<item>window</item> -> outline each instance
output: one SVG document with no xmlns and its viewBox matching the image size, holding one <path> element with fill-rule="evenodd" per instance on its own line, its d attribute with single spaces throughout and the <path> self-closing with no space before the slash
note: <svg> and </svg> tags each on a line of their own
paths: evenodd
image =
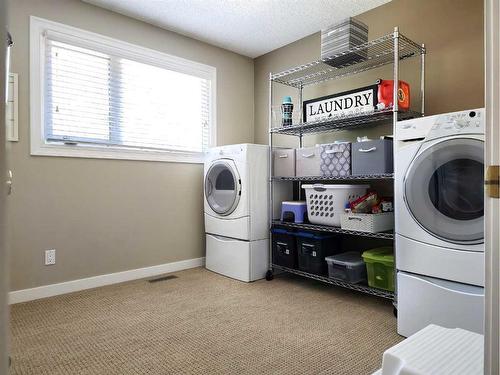
<svg viewBox="0 0 500 375">
<path fill-rule="evenodd" d="M 215 143 L 215 68 L 48 21 L 31 17 L 31 69 L 33 78 L 31 90 L 32 108 L 31 130 L 32 136 L 32 155 L 42 155 L 115 158 L 196 162 L 202 162 L 202 152 Z"/>
</svg>

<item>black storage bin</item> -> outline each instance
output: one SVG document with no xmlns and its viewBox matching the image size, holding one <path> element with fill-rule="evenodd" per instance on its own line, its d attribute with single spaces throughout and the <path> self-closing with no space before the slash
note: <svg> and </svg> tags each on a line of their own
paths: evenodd
<svg viewBox="0 0 500 375">
<path fill-rule="evenodd" d="M 297 269 L 297 251 L 295 234 L 285 229 L 277 228 L 273 228 L 271 232 L 272 232 L 272 263 L 289 268 Z"/>
<path fill-rule="evenodd" d="M 298 268 L 302 271 L 319 275 L 326 276 L 328 272 L 327 262 L 325 261 L 325 257 L 341 252 L 338 237 L 332 235 L 328 235 L 311 232 L 297 232 L 296 234 L 297 240 Z"/>
</svg>

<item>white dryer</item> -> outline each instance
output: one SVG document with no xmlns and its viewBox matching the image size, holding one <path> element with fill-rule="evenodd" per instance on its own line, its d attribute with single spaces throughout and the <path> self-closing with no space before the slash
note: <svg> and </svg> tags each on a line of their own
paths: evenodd
<svg viewBox="0 0 500 375">
<path fill-rule="evenodd" d="M 204 169 L 204 210 L 206 241 L 206 268 L 215 272 L 240 280 L 248 282 L 263 278 L 268 268 L 269 235 L 268 212 L 269 203 L 268 194 L 268 171 L 269 149 L 267 145 L 239 144 L 212 148 L 206 154 Z"/>
<path fill-rule="evenodd" d="M 395 181 L 396 233 L 396 261 L 398 285 L 398 333 L 408 336 L 432 323 L 451 328 L 459 327 L 481 333 L 483 329 L 484 295 L 484 195 L 483 191 L 484 171 L 484 109 L 476 109 L 398 122 L 396 129 Z"/>
</svg>

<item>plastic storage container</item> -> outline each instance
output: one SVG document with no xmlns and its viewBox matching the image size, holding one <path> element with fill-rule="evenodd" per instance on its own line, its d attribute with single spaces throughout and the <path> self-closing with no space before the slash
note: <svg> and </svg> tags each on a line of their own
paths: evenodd
<svg viewBox="0 0 500 375">
<path fill-rule="evenodd" d="M 295 177 L 295 149 L 278 148 L 273 151 L 273 167 L 274 165 L 273 175 L 279 177 Z"/>
<path fill-rule="evenodd" d="M 353 143 L 351 151 L 352 159 L 351 168 L 352 166 L 352 175 L 380 174 L 393 173 L 394 169 L 393 154 L 393 140 L 384 139 L 370 141 Z"/>
<path fill-rule="evenodd" d="M 296 175 L 301 177 L 308 176 L 320 176 L 321 172 L 320 165 L 321 165 L 320 150 L 319 146 L 296 149 Z"/>
<path fill-rule="evenodd" d="M 392 247 L 380 247 L 363 252 L 362 256 L 366 264 L 368 279 L 368 284 L 369 286 L 386 290 L 394 291 L 394 255 Z"/>
<path fill-rule="evenodd" d="M 366 266 L 360 253 L 352 251 L 326 257 L 325 259 L 328 265 L 328 273 L 330 278 L 339 279 L 351 283 L 358 283 L 366 280 Z"/>
<path fill-rule="evenodd" d="M 377 80 L 378 88 L 377 97 L 379 105 L 379 109 L 392 108 L 393 98 L 394 80 Z M 410 86 L 407 82 L 403 81 L 399 81 L 398 96 L 398 110 L 408 110 L 410 107 Z"/>
<path fill-rule="evenodd" d="M 345 142 L 341 143 L 324 144 L 320 145 L 320 152 L 321 162 L 320 167 L 322 176 L 330 176 L 334 177 L 347 176 L 351 175 L 351 143 Z"/>
<path fill-rule="evenodd" d="M 271 230 L 272 236 L 272 249 L 273 263 L 282 266 L 290 268 L 297 268 L 297 255 L 296 238 L 294 233 L 282 228 L 274 228 Z"/>
<path fill-rule="evenodd" d="M 341 226 L 341 216 L 344 212 L 346 204 L 364 195 L 370 186 L 368 185 L 345 185 L 333 184 L 329 185 L 317 184 L 306 184 L 301 186 L 305 190 L 307 205 L 308 218 L 311 223 L 334 226 Z"/>
<path fill-rule="evenodd" d="M 319 275 L 326 276 L 328 271 L 327 264 L 325 260 L 325 257 L 338 253 L 340 247 L 338 237 L 331 235 L 320 234 L 312 232 L 297 232 L 296 235 L 297 239 L 298 267 L 301 271 Z"/>
</svg>

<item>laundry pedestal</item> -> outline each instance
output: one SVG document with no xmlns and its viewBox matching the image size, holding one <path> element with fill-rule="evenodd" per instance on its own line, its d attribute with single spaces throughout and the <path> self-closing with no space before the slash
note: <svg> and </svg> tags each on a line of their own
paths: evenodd
<svg viewBox="0 0 500 375">
<path fill-rule="evenodd" d="M 246 241 L 214 235 L 206 234 L 206 268 L 210 270 L 229 277 L 242 281 L 249 282 L 264 278 L 269 267 L 268 264 L 269 240 L 267 239 L 252 241 Z"/>
</svg>

